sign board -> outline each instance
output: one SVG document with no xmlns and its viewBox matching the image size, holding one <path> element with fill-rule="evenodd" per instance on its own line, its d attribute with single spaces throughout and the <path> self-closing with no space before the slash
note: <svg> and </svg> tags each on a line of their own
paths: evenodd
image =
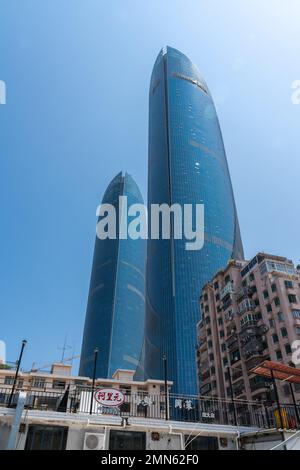
<svg viewBox="0 0 300 470">
<path fill-rule="evenodd" d="M 125 396 L 120 390 L 112 388 L 103 388 L 95 391 L 94 395 L 94 399 L 101 405 L 107 407 L 117 407 L 121 405 L 125 400 Z"/>
</svg>

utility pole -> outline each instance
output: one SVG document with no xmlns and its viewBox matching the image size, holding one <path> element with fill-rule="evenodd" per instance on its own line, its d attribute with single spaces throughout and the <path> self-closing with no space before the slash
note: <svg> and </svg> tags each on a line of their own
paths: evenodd
<svg viewBox="0 0 300 470">
<path fill-rule="evenodd" d="M 231 375 L 230 366 L 227 367 L 229 381 L 231 394 L 231 398 L 233 409 L 234 417 L 234 421 L 236 427 L 238 424 L 237 416 L 234 399 L 234 393 L 233 388 Z"/>
<path fill-rule="evenodd" d="M 163 361 L 164 375 L 164 381 L 165 399 L 165 408 L 166 412 L 165 419 L 168 420 L 169 418 L 168 398 L 168 393 L 167 374 L 167 357 L 166 353 L 163 353 L 163 358 L 162 356 Z"/>
<path fill-rule="evenodd" d="M 19 371 L 22 358 L 24 349 L 27 342 L 28 341 L 24 340 L 23 339 L 21 349 L 18 361 L 17 362 L 17 366 L 15 375 L 12 390 L 9 399 L 8 403 L 8 407 L 10 407 L 12 402 L 13 397 L 15 390 L 17 382 Z"/>
<path fill-rule="evenodd" d="M 97 363 L 98 351 L 99 351 L 98 348 L 95 348 L 94 351 L 94 362 L 93 375 L 92 388 L 90 404 L 90 415 L 92 414 L 93 402 L 93 398 L 95 386 L 96 370 Z"/>
</svg>

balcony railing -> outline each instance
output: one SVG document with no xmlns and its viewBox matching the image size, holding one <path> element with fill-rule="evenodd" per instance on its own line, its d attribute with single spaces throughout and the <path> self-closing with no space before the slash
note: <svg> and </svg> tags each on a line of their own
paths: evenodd
<svg viewBox="0 0 300 470">
<path fill-rule="evenodd" d="M 169 419 L 183 422 L 206 423 L 225 425 L 249 426 L 263 428 L 281 427 L 279 411 L 272 405 L 262 402 L 247 402 L 243 400 L 234 400 L 215 398 L 207 396 L 183 396 L 170 393 L 167 398 Z M 39 391 L 27 390 L 26 409 L 37 409 L 45 411 L 56 411 L 68 413 L 89 414 L 92 394 L 90 387 L 74 387 L 73 389 L 62 392 Z M 100 405 L 93 399 L 92 413 L 103 417 L 107 416 L 134 417 L 166 420 L 166 397 L 164 393 L 148 394 L 146 390 L 135 393 L 125 395 L 125 401 L 120 407 L 111 408 Z M 281 409 L 281 421 L 287 429 L 300 428 L 297 415 L 297 410 L 300 417 L 300 405 L 296 408 L 292 405 L 282 404 Z M 0 407 L 8 406 L 11 389 L 7 388 L 0 388 Z M 11 404 L 12 408 L 16 406 L 20 390 L 15 391 Z"/>
</svg>

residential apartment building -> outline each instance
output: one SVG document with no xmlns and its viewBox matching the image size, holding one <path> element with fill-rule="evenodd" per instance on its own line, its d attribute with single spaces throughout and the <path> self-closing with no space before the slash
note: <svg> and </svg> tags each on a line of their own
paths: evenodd
<svg viewBox="0 0 300 470">
<path fill-rule="evenodd" d="M 198 331 L 197 364 L 200 394 L 221 397 L 231 397 L 233 392 L 234 398 L 252 400 L 267 400 L 274 399 L 274 387 L 269 381 L 250 372 L 253 367 L 267 359 L 292 365 L 292 345 L 295 340 L 300 340 L 300 274 L 291 261 L 283 257 L 259 253 L 250 262 L 231 260 L 225 269 L 217 272 L 212 280 L 203 287 L 200 302 L 202 317 L 197 326 Z M 288 383 L 277 384 L 279 397 L 282 402 L 290 402 L 293 396 Z M 300 398 L 300 388 L 295 384 L 293 389 L 297 402 Z"/>
</svg>

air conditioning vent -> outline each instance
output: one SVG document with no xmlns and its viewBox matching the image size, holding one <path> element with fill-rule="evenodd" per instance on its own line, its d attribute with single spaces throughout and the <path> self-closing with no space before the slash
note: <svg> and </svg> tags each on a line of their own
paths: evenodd
<svg viewBox="0 0 300 470">
<path fill-rule="evenodd" d="M 85 433 L 83 450 L 103 450 L 104 444 L 104 434 L 100 433 Z"/>
</svg>

